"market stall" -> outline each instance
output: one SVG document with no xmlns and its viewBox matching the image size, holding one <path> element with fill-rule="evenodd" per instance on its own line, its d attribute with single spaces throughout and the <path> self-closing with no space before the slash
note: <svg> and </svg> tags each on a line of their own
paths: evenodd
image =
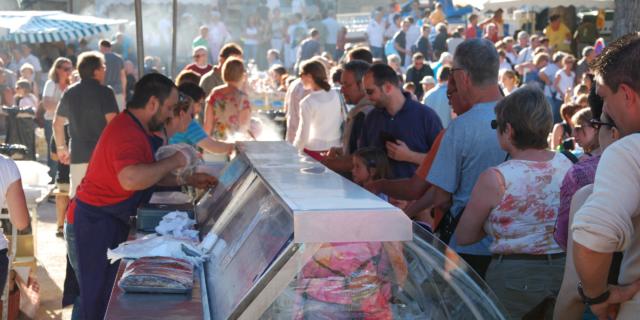
<svg viewBox="0 0 640 320">
<path fill-rule="evenodd" d="M 152 294 L 123 292 L 127 284 L 121 274 L 127 264 L 131 270 L 131 261 L 121 262 L 120 273 L 113 288 L 106 319 L 159 319 L 178 318 L 231 319 L 298 319 L 314 315 L 332 318 L 411 319 L 505 319 L 504 311 L 486 285 L 452 250 L 415 224 L 400 210 L 333 172 L 306 155 L 299 154 L 290 144 L 283 142 L 246 142 L 239 148 L 243 151 L 220 173 L 220 185 L 206 193 L 194 209 L 200 243 L 196 246 L 201 252 L 185 259 L 190 260 L 204 258 L 204 264 L 195 263 L 193 288 L 182 294 Z"/>
<path fill-rule="evenodd" d="M 0 41 L 13 41 L 17 43 L 42 43 L 75 40 L 109 31 L 112 26 L 125 23 L 126 20 L 107 19 L 90 16 L 78 15 L 71 14 L 60 11 L 0 11 Z"/>
</svg>

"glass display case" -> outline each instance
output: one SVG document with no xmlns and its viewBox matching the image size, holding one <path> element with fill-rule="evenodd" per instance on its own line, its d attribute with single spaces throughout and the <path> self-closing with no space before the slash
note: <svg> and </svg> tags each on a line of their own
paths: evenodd
<svg viewBox="0 0 640 320">
<path fill-rule="evenodd" d="M 211 232 L 218 238 L 210 253 L 210 260 L 204 264 L 204 275 L 201 279 L 203 308 L 206 319 L 503 319 L 505 313 L 490 290 L 457 254 L 409 219 L 403 212 L 297 151 L 287 142 L 249 142 L 242 145 L 242 151 L 221 173 L 219 186 L 209 191 L 198 204 L 196 211 L 202 238 Z"/>
</svg>

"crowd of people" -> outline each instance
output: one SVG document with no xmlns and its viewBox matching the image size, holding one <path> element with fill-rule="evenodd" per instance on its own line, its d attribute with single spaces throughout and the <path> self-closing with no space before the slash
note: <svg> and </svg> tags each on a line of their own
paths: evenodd
<svg viewBox="0 0 640 320">
<path fill-rule="evenodd" d="M 217 180 L 204 174 L 170 175 L 194 156 L 185 151 L 163 160 L 154 159 L 155 150 L 162 145 L 185 143 L 203 151 L 226 155 L 234 152 L 234 141 L 255 140 L 261 129 L 254 119 L 249 96 L 259 80 L 254 76 L 257 54 L 268 60 L 268 79 L 261 85 L 283 94 L 287 122 L 283 140 L 404 211 L 415 222 L 447 243 L 488 284 L 513 320 L 545 308 L 550 296 L 555 300 L 555 316 L 562 319 L 616 315 L 632 319 L 638 310 L 640 234 L 635 233 L 638 225 L 640 183 L 637 132 L 640 128 L 640 36 L 634 33 L 614 41 L 599 53 L 592 45 L 581 48 L 579 61 L 571 51 L 571 34 L 559 15 L 551 15 L 548 27 L 539 35 L 522 31 L 505 35 L 501 9 L 484 21 L 472 13 L 465 28 L 449 29 L 441 4 L 428 14 L 415 5 L 405 18 L 400 15 L 396 2 L 389 7 L 376 9 L 366 30 L 366 45 L 346 45 L 346 28 L 335 21 L 335 11 L 310 8 L 284 19 L 277 8 L 250 17 L 240 45 L 230 41 L 218 14 L 211 25 L 202 26 L 193 42 L 192 60 L 173 81 L 157 72 L 152 57 L 145 61 L 146 76 L 136 80 L 131 62 L 114 52 L 120 48 L 108 40 L 100 40 L 97 50 L 54 61 L 42 90 L 38 89 L 39 61 L 33 59 L 28 46 L 22 46 L 19 61 L 9 58 L 19 53 L 0 54 L 0 87 L 3 105 L 13 106 L 16 123 L 26 128 L 6 137 L 34 149 L 33 128 L 41 124 L 50 143 L 49 163 L 58 186 L 57 204 L 59 235 L 65 234 L 70 263 L 81 286 L 74 304 L 74 318 L 99 319 L 104 313 L 118 266 L 108 264 L 105 251 L 126 239 L 126 221 L 154 184 L 212 186 Z M 1 199 L 16 208 L 15 168 L 2 157 Z M 18 228 L 25 227 L 20 210 L 14 210 Z"/>
</svg>

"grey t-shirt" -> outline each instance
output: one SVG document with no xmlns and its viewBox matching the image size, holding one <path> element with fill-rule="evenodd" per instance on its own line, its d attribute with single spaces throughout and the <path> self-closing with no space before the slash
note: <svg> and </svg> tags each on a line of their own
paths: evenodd
<svg viewBox="0 0 640 320">
<path fill-rule="evenodd" d="M 97 81 L 93 79 L 86 79 L 70 87 L 62 96 L 57 108 L 57 114 L 69 119 L 70 148 L 71 163 L 75 164 L 88 163 L 100 136 L 107 123 L 105 115 L 109 113 L 118 113 L 118 108 L 117 103 L 112 89 L 101 84 Z"/>
<path fill-rule="evenodd" d="M 498 101 L 476 104 L 468 111 L 452 121 L 446 131 L 428 176 L 427 181 L 451 193 L 453 202 L 451 212 L 455 215 L 461 214 L 469 199 L 473 188 L 480 174 L 487 169 L 501 163 L 505 160 L 506 154 L 499 145 L 496 133 L 490 126 L 491 120 L 495 119 L 494 108 Z M 460 253 L 483 255 L 489 255 L 488 247 L 491 242 L 491 238 L 485 238 L 479 243 L 468 246 L 455 246 L 455 233 L 450 246 Z"/>
<path fill-rule="evenodd" d="M 105 77 L 105 84 L 111 87 L 116 94 L 121 94 L 123 91 L 120 75 L 122 70 L 124 69 L 124 62 L 122 58 L 118 55 L 114 53 L 104 53 L 106 68 L 107 66 Z"/>
</svg>

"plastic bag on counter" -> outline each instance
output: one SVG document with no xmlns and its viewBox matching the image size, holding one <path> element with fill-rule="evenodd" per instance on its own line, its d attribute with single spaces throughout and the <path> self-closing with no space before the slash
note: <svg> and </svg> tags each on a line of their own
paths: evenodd
<svg viewBox="0 0 640 320">
<path fill-rule="evenodd" d="M 126 292 L 168 293 L 187 293 L 193 288 L 194 270 L 193 264 L 185 260 L 166 257 L 143 257 L 129 263 L 126 268 L 118 285 Z"/>
<path fill-rule="evenodd" d="M 124 242 L 114 249 L 107 249 L 107 258 L 113 263 L 118 260 L 123 259 L 137 259 L 137 258 L 154 256 L 169 257 L 186 260 L 194 264 L 203 262 L 204 258 L 200 250 L 196 247 L 196 243 L 193 241 L 182 239 L 167 235 L 163 236 L 159 236 L 155 234 L 151 234 L 139 239 Z"/>
<path fill-rule="evenodd" d="M 162 160 L 173 156 L 177 151 L 183 154 L 187 161 L 186 166 L 172 171 L 173 174 L 177 175 L 181 175 L 186 173 L 190 173 L 194 172 L 196 167 L 200 164 L 200 159 L 197 150 L 193 147 L 185 143 L 180 143 L 176 144 L 166 145 L 159 148 L 156 153 L 155 156 L 157 160 Z"/>
<path fill-rule="evenodd" d="M 187 212 L 179 211 L 174 211 L 165 215 L 155 229 L 156 232 L 161 235 L 169 235 L 181 239 L 188 239 L 194 241 L 198 241 L 198 231 L 194 230 L 195 220 L 189 218 Z"/>
</svg>

